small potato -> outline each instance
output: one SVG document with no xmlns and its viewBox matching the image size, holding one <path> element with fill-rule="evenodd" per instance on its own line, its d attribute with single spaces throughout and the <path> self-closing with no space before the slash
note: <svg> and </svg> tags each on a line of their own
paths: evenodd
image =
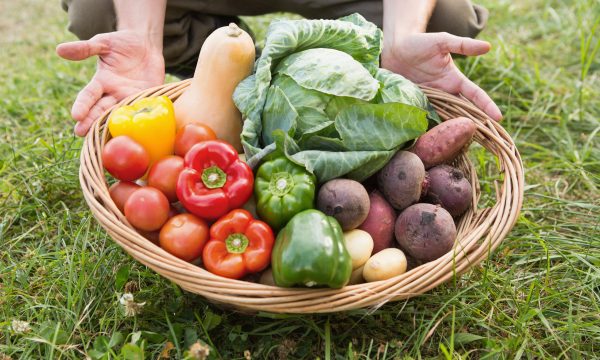
<svg viewBox="0 0 600 360">
<path fill-rule="evenodd" d="M 387 248 L 372 256 L 366 263 L 363 270 L 363 276 L 366 281 L 369 282 L 384 280 L 389 279 L 395 276 L 405 273 L 407 268 L 407 260 L 405 255 L 400 249 L 394 248 Z"/>
<path fill-rule="evenodd" d="M 352 285 L 364 283 L 365 281 L 363 277 L 363 273 L 364 265 L 352 271 L 350 278 L 350 279 L 347 285 Z"/>
<path fill-rule="evenodd" d="M 374 244 L 372 237 L 368 232 L 359 229 L 355 229 L 344 233 L 344 238 L 346 247 L 352 259 L 352 269 L 354 270 L 364 265 L 371 255 L 373 250 Z"/>
<path fill-rule="evenodd" d="M 475 123 L 470 119 L 462 117 L 448 120 L 434 127 L 420 137 L 409 151 L 415 153 L 422 161 L 426 169 L 447 162 L 452 161 L 471 140 L 476 130 Z"/>
</svg>

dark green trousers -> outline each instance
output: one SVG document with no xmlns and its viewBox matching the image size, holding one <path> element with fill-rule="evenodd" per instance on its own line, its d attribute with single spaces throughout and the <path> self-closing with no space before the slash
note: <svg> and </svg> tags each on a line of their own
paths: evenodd
<svg viewBox="0 0 600 360">
<path fill-rule="evenodd" d="M 298 14 L 307 18 L 328 18 L 333 19 L 357 12 L 380 27 L 382 26 L 383 12 L 382 0 L 168 0 L 165 20 L 163 50 L 167 71 L 186 78 L 193 74 L 200 48 L 205 39 L 213 30 L 230 22 L 239 22 L 238 16 L 247 16 L 260 15 L 275 12 L 289 12 Z M 445 31 L 460 36 L 475 37 L 483 28 L 487 21 L 488 13 L 486 9 L 472 4 L 470 0 L 438 0 L 426 31 L 433 32 Z M 61 0 L 63 9 L 68 12 L 69 20 L 68 29 L 80 39 L 88 39 L 99 33 L 116 31 L 116 16 L 112 0 Z"/>
</svg>

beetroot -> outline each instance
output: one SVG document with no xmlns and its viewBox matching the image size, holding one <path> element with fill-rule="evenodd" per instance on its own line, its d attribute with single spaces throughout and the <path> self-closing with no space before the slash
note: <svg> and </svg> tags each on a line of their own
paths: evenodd
<svg viewBox="0 0 600 360">
<path fill-rule="evenodd" d="M 378 174 L 378 185 L 386 200 L 397 210 L 402 210 L 415 203 L 420 199 L 423 182 L 425 178 L 425 169 L 423 164 L 417 155 L 406 151 L 399 151 L 393 157 Z"/>
<path fill-rule="evenodd" d="M 368 193 L 362 184 L 356 181 L 348 179 L 334 179 L 323 184 L 318 193 L 317 200 L 317 209 L 330 216 L 336 218 L 344 231 L 355 229 L 367 218 L 370 205 Z"/>
<path fill-rule="evenodd" d="M 454 217 L 460 216 L 468 209 L 472 202 L 473 195 L 471 185 L 464 175 L 462 171 L 448 165 L 439 165 L 430 169 L 427 174 L 427 193 L 423 200 L 428 203 L 441 205 L 445 209 Z"/>
<path fill-rule="evenodd" d="M 402 249 L 417 260 L 428 262 L 437 259 L 451 250 L 457 235 L 457 231 L 451 215 L 439 205 L 420 203 L 411 206 L 404 210 L 399 216 L 395 225 L 395 233 L 396 239 Z"/>
</svg>

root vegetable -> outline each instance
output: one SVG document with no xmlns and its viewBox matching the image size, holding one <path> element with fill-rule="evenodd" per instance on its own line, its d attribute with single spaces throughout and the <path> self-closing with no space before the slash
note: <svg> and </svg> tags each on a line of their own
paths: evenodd
<svg viewBox="0 0 600 360">
<path fill-rule="evenodd" d="M 445 209 L 454 217 L 460 216 L 468 209 L 472 202 L 473 193 L 471 185 L 464 175 L 462 171 L 448 165 L 439 165 L 432 168 L 428 171 L 428 190 L 427 194 L 424 198 L 425 202 L 441 205 Z"/>
<path fill-rule="evenodd" d="M 400 249 L 394 248 L 387 248 L 372 256 L 366 263 L 363 270 L 363 276 L 366 281 L 370 282 L 390 279 L 395 276 L 403 274 L 407 268 L 407 260 L 405 255 Z"/>
<path fill-rule="evenodd" d="M 346 231 L 354 229 L 364 222 L 367 217 L 370 206 L 370 202 L 368 194 L 365 188 L 359 182 L 348 179 L 335 179 L 327 182 L 323 185 L 319 191 L 317 199 L 317 208 L 327 215 L 334 217 L 340 224 L 343 230 Z"/>
<path fill-rule="evenodd" d="M 407 151 L 399 151 L 378 174 L 378 185 L 386 200 L 397 210 L 402 210 L 415 203 L 420 199 L 424 178 L 425 180 L 425 169 L 422 162 L 417 155 Z"/>
<path fill-rule="evenodd" d="M 436 126 L 421 136 L 410 150 L 418 156 L 422 161 L 426 169 L 428 169 L 436 165 L 452 161 L 471 140 L 476 130 L 476 127 L 473 121 L 464 117 L 459 117 L 454 119 L 448 120 Z"/>
<path fill-rule="evenodd" d="M 344 237 L 345 245 L 352 259 L 352 269 L 354 270 L 362 266 L 371 256 L 373 249 L 373 240 L 371 236 L 368 232 L 359 229 L 355 229 L 344 233 Z"/>
<path fill-rule="evenodd" d="M 450 213 L 438 205 L 420 203 L 411 206 L 403 211 L 399 216 L 395 225 L 395 235 L 400 247 L 417 260 L 421 260 L 426 262 L 435 260 L 448 252 L 452 249 L 457 233 L 456 228 Z"/>
<path fill-rule="evenodd" d="M 370 234 L 374 242 L 373 253 L 374 254 L 386 248 L 392 247 L 394 239 L 394 226 L 396 218 L 396 214 L 393 208 L 385 199 L 381 193 L 377 191 L 374 191 L 369 194 L 370 203 L 370 207 L 367 218 L 358 228 L 365 231 Z"/>
<path fill-rule="evenodd" d="M 354 270 L 351 274 L 349 282 L 347 285 L 351 285 L 360 284 L 365 282 L 363 275 L 363 273 L 364 265 Z"/>
</svg>

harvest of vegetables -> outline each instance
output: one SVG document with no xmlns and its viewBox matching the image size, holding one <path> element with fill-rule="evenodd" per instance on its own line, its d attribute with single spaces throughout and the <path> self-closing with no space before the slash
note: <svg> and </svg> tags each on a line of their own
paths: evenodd
<svg viewBox="0 0 600 360">
<path fill-rule="evenodd" d="M 383 39 L 379 29 L 356 14 L 337 20 L 301 20 L 273 22 L 268 31 L 265 46 L 250 75 L 248 56 L 253 55 L 246 33 L 234 26 L 217 29 L 201 50 L 196 77 L 174 105 L 168 97 L 145 98 L 131 105 L 113 110 L 109 123 L 111 138 L 105 145 L 102 157 L 105 169 L 118 180 L 110 188 L 111 198 L 133 228 L 172 255 L 198 265 L 221 277 L 250 280 L 247 276 L 258 272 L 262 283 L 283 287 L 342 287 L 357 283 L 386 280 L 405 273 L 410 263 L 432 261 L 452 251 L 456 238 L 455 218 L 463 214 L 472 203 L 471 185 L 459 170 L 448 165 L 467 147 L 476 129 L 469 119 L 459 118 L 434 126 L 440 120 L 420 88 L 401 76 L 377 67 Z M 222 91 L 211 92 L 208 87 L 227 77 L 228 72 L 233 72 Z M 238 154 L 240 140 L 246 155 Z"/>
</svg>

